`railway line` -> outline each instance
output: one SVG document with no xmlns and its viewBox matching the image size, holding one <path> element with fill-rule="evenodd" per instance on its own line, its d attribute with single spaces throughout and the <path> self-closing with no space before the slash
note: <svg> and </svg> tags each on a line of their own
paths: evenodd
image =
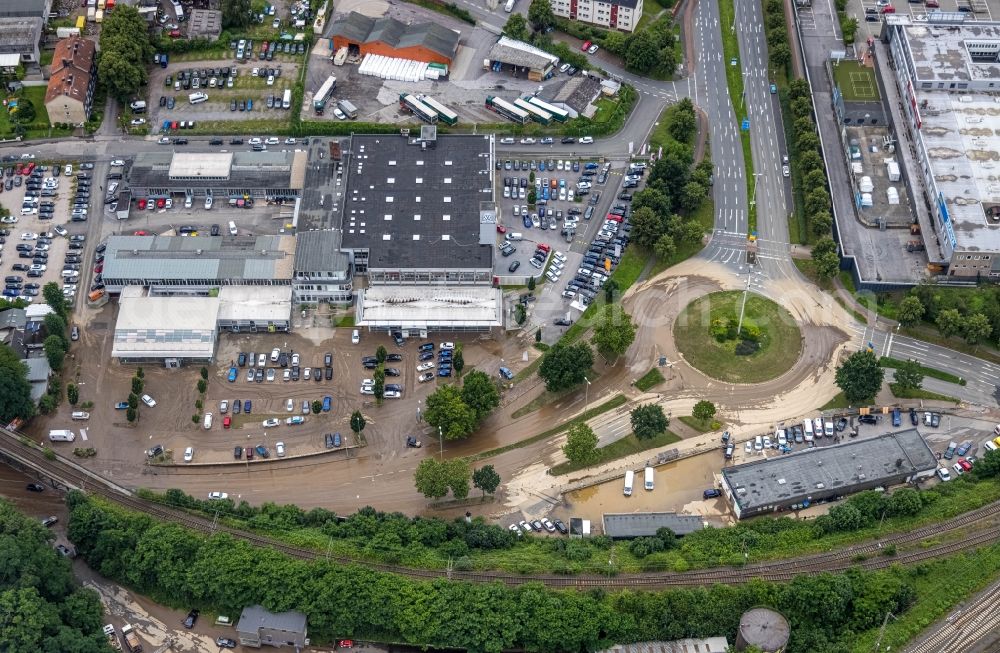
<svg viewBox="0 0 1000 653">
<path fill-rule="evenodd" d="M 338 563 L 362 566 L 379 571 L 428 580 L 444 577 L 472 582 L 499 582 L 511 586 L 537 581 L 551 588 L 639 588 L 650 589 L 703 586 L 718 583 L 743 583 L 757 578 L 777 582 L 789 581 L 799 575 L 843 571 L 853 567 L 868 569 L 882 569 L 894 564 L 916 564 L 987 545 L 1000 540 L 1000 528 L 987 528 L 969 531 L 967 527 L 981 521 L 1000 517 L 1000 500 L 944 522 L 886 536 L 878 540 L 829 552 L 734 567 L 713 568 L 683 572 L 652 572 L 637 574 L 595 575 L 517 574 L 499 571 L 462 571 L 416 568 L 361 560 L 295 547 L 271 538 L 223 525 L 193 514 L 138 497 L 102 478 L 68 461 L 58 458 L 50 461 L 38 448 L 24 445 L 14 433 L 0 428 L 0 450 L 8 460 L 13 456 L 22 464 L 63 484 L 68 488 L 82 489 L 130 509 L 204 533 L 225 532 L 236 538 L 261 546 L 265 546 L 302 560 L 327 560 Z M 892 555 L 882 555 L 885 547 L 910 545 L 960 529 L 961 535 L 950 541 Z"/>
<path fill-rule="evenodd" d="M 970 645 L 982 639 L 997 627 L 997 621 L 1000 616 L 1000 582 L 994 584 L 968 605 L 962 607 L 961 611 L 952 615 L 936 629 L 906 649 L 904 653 L 962 653 L 970 649 Z"/>
</svg>

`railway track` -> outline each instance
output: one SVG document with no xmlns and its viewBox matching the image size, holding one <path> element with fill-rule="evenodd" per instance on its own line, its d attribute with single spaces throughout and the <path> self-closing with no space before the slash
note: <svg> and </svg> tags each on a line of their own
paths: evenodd
<svg viewBox="0 0 1000 653">
<path fill-rule="evenodd" d="M 996 628 L 997 621 L 1000 616 L 1000 582 L 993 585 L 970 604 L 963 607 L 960 613 L 953 614 L 938 628 L 921 640 L 906 649 L 904 653 L 962 653 Z"/>
<path fill-rule="evenodd" d="M 1000 517 L 1000 500 L 944 522 L 886 536 L 876 541 L 828 552 L 737 567 L 725 567 L 682 572 L 651 572 L 640 574 L 594 575 L 516 574 L 499 571 L 470 572 L 415 568 L 367 561 L 295 547 L 268 537 L 237 529 L 115 489 L 108 481 L 61 460 L 49 461 L 39 450 L 20 444 L 11 432 L 0 430 L 11 438 L 0 438 L 0 448 L 13 452 L 71 486 L 79 487 L 130 509 L 207 534 L 222 532 L 259 546 L 266 546 L 298 559 L 309 560 L 323 559 L 342 564 L 363 566 L 375 570 L 428 580 L 444 577 L 473 582 L 499 582 L 511 586 L 537 581 L 552 588 L 647 588 L 692 587 L 722 583 L 743 583 L 757 578 L 782 583 L 804 574 L 843 571 L 850 568 L 879 569 L 895 564 L 915 564 L 975 548 L 1000 540 L 1000 528 L 989 528 L 967 533 L 949 542 L 890 556 L 880 554 L 885 547 L 919 543 L 923 540 L 961 529 L 987 519 Z"/>
</svg>

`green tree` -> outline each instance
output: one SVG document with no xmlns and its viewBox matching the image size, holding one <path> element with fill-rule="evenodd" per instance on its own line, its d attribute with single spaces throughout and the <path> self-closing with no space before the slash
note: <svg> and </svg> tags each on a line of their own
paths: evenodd
<svg viewBox="0 0 1000 653">
<path fill-rule="evenodd" d="M 535 30 L 542 32 L 550 27 L 554 27 L 556 23 L 555 15 L 553 14 L 549 0 L 532 0 L 528 12 L 528 20 Z"/>
<path fill-rule="evenodd" d="M 16 108 L 12 113 L 12 117 L 18 122 L 25 125 L 29 125 L 35 121 L 36 117 L 36 110 L 32 101 L 25 97 L 19 97 Z"/>
<path fill-rule="evenodd" d="M 79 399 L 79 387 L 75 384 L 71 383 L 67 385 L 67 399 L 70 404 L 74 406 L 78 403 Z"/>
<path fill-rule="evenodd" d="M 490 414 L 500 403 L 500 394 L 492 378 L 480 370 L 473 370 L 463 381 L 461 396 L 463 402 L 474 412 L 477 422 L 482 420 Z"/>
<path fill-rule="evenodd" d="M 673 237 L 669 234 L 662 234 L 656 241 L 653 247 L 654 254 L 662 261 L 668 260 L 675 255 L 677 248 Z"/>
<path fill-rule="evenodd" d="M 114 12 L 108 13 L 103 23 L 99 42 L 98 77 L 106 86 L 110 94 L 124 104 L 134 98 L 148 79 L 146 66 L 152 54 L 152 47 L 149 40 L 146 23 L 135 8 L 125 4 L 118 4 Z"/>
<path fill-rule="evenodd" d="M 207 381 L 209 377 L 209 371 L 207 367 L 203 366 L 200 369 L 200 375 L 202 379 Z"/>
<path fill-rule="evenodd" d="M 484 498 L 486 494 L 494 494 L 500 485 L 501 477 L 496 471 L 493 465 L 487 465 L 475 470 L 472 475 L 472 480 L 473 486 L 482 491 Z"/>
<path fill-rule="evenodd" d="M 28 368 L 17 356 L 8 345 L 0 343 L 0 422 L 7 424 L 16 419 L 26 420 L 34 415 L 35 409 L 34 403 L 31 398 L 31 385 L 27 378 Z"/>
<path fill-rule="evenodd" d="M 453 459 L 444 462 L 446 477 L 454 498 L 459 499 L 463 499 L 468 496 L 470 489 L 471 470 L 469 465 L 464 459 Z"/>
<path fill-rule="evenodd" d="M 222 0 L 221 4 L 222 16 L 222 25 L 224 29 L 235 28 L 242 28 L 246 27 L 250 24 L 252 10 L 250 0 Z"/>
<path fill-rule="evenodd" d="M 702 400 L 695 404 L 692 411 L 692 416 L 697 419 L 706 422 L 714 417 L 716 413 L 716 408 L 713 402 Z"/>
<path fill-rule="evenodd" d="M 595 326 L 592 341 L 598 352 L 606 359 L 611 359 L 624 354 L 635 339 L 636 328 L 629 316 L 619 304 L 609 304 L 604 306 L 599 320 Z"/>
<path fill-rule="evenodd" d="M 884 376 L 884 370 L 879 364 L 875 354 L 867 349 L 853 353 L 842 365 L 836 368 L 835 380 L 837 385 L 844 393 L 845 397 L 850 404 L 858 404 L 872 400 L 881 388 Z"/>
<path fill-rule="evenodd" d="M 539 370 L 539 376 L 545 381 L 546 389 L 553 392 L 573 387 L 585 381 L 586 374 L 594 363 L 593 353 L 588 343 L 577 343 L 570 345 L 557 343 L 544 354 Z"/>
<path fill-rule="evenodd" d="M 620 57 L 625 54 L 628 43 L 627 37 L 624 33 L 617 31 L 610 31 L 605 33 L 603 44 L 604 48 L 614 54 Z"/>
<path fill-rule="evenodd" d="M 131 386 L 132 394 L 137 396 L 142 394 L 144 387 L 144 383 L 143 379 L 136 376 L 134 376 L 131 381 Z"/>
<path fill-rule="evenodd" d="M 615 279 L 611 278 L 612 279 L 608 279 L 604 286 L 605 300 L 608 304 L 613 302 L 615 293 L 619 290 L 619 284 Z"/>
<path fill-rule="evenodd" d="M 460 344 L 453 352 L 452 363 L 453 368 L 458 376 L 460 377 L 464 368 L 464 358 Z"/>
<path fill-rule="evenodd" d="M 61 289 L 57 283 L 53 282 L 49 282 L 44 285 L 42 289 L 42 295 L 47 305 L 52 308 L 54 312 L 60 316 L 65 320 L 68 313 L 68 306 L 66 298 L 63 294 Z"/>
<path fill-rule="evenodd" d="M 924 374 L 919 363 L 912 359 L 899 362 L 894 372 L 894 380 L 897 386 L 903 389 L 911 390 L 920 388 L 924 378 Z"/>
<path fill-rule="evenodd" d="M 661 47 L 658 58 L 657 68 L 667 75 L 673 75 L 676 71 L 678 63 L 677 56 L 672 43 L 666 47 Z M 673 42 L 673 36 L 670 34 L 670 41 Z"/>
<path fill-rule="evenodd" d="M 66 351 L 63 339 L 57 335 L 50 335 L 43 341 L 43 348 L 50 366 L 54 372 L 61 369 L 65 358 Z"/>
<path fill-rule="evenodd" d="M 628 43 L 625 58 L 626 65 L 629 69 L 639 73 L 647 73 L 653 70 L 659 62 L 659 47 L 647 29 L 636 33 L 627 39 Z"/>
<path fill-rule="evenodd" d="M 984 339 L 989 337 L 992 331 L 992 326 L 986 315 L 977 312 L 969 316 L 966 320 L 964 330 L 965 339 L 968 344 L 975 345 Z"/>
<path fill-rule="evenodd" d="M 130 408 L 137 409 L 139 404 L 139 399 L 138 395 L 133 392 L 128 397 L 126 402 Z"/>
<path fill-rule="evenodd" d="M 944 336 L 947 337 L 960 333 L 963 329 L 964 321 L 958 310 L 954 308 L 942 310 L 938 313 L 935 321 L 940 333 Z"/>
<path fill-rule="evenodd" d="M 133 423 L 137 420 L 138 416 L 138 412 L 135 407 L 129 406 L 126 410 L 126 418 L 129 423 Z"/>
<path fill-rule="evenodd" d="M 973 472 L 976 477 L 982 479 L 1000 477 L 1000 451 L 986 451 L 982 458 L 973 466 Z"/>
<path fill-rule="evenodd" d="M 686 214 L 696 211 L 707 196 L 707 189 L 700 184 L 694 181 L 690 181 L 682 187 L 677 198 L 678 204 L 678 209 Z M 699 235 L 700 237 L 701 231 L 699 226 Z"/>
<path fill-rule="evenodd" d="M 514 315 L 515 313 L 515 321 L 520 327 L 525 323 L 527 316 L 526 310 L 523 304 L 519 303 L 515 306 Z"/>
<path fill-rule="evenodd" d="M 427 408 L 423 414 L 425 421 L 432 426 L 441 429 L 445 439 L 452 440 L 462 438 L 470 434 L 477 427 L 477 420 L 476 411 L 464 402 L 460 389 L 452 385 L 443 385 L 428 397 L 426 402 Z"/>
<path fill-rule="evenodd" d="M 414 474 L 414 481 L 417 490 L 427 498 L 438 499 L 443 497 L 447 494 L 449 486 L 447 472 L 443 464 L 432 458 L 426 458 L 418 464 Z"/>
<path fill-rule="evenodd" d="M 356 435 L 360 436 L 366 425 L 366 421 L 363 415 L 359 410 L 355 410 L 352 414 L 350 420 L 350 425 L 352 430 Z"/>
<path fill-rule="evenodd" d="M 536 343 L 540 343 L 542 339 L 542 333 L 540 328 L 537 328 L 535 334 L 535 341 Z"/>
<path fill-rule="evenodd" d="M 831 278 L 836 275 L 839 269 L 839 257 L 837 253 L 837 244 L 828 236 L 824 236 L 817 241 L 812 250 L 812 259 L 816 267 L 817 274 L 822 278 Z"/>
<path fill-rule="evenodd" d="M 527 289 L 529 292 L 534 290 L 536 287 L 536 283 L 535 279 L 532 275 L 528 280 L 527 285 Z"/>
<path fill-rule="evenodd" d="M 199 394 L 204 394 L 207 389 L 207 382 L 203 379 L 199 379 L 196 385 L 197 390 Z"/>
<path fill-rule="evenodd" d="M 660 405 L 656 404 L 646 404 L 632 410 L 630 414 L 632 430 L 638 439 L 649 439 L 666 432 L 669 422 Z"/>
<path fill-rule="evenodd" d="M 374 371 L 373 378 L 374 382 L 373 387 L 373 392 L 377 402 L 380 404 L 384 400 L 385 384 L 385 373 L 380 364 L 379 368 Z"/>
<path fill-rule="evenodd" d="M 695 135 L 697 126 L 695 111 L 693 103 L 690 99 L 685 97 L 670 109 L 670 121 L 667 127 L 668 132 L 674 139 L 683 143 L 690 143 L 693 139 Z"/>
<path fill-rule="evenodd" d="M 66 349 L 69 348 L 70 342 L 66 334 L 67 328 L 67 324 L 64 318 L 57 313 L 53 312 L 44 317 L 44 325 L 46 334 L 59 336 L 62 340 Z"/>
<path fill-rule="evenodd" d="M 387 358 L 388 353 L 386 349 L 383 345 L 379 345 L 376 351 L 375 357 L 378 365 L 383 365 Z"/>
<path fill-rule="evenodd" d="M 528 24 L 524 16 L 518 13 L 512 13 L 505 25 L 503 29 L 504 34 L 513 39 L 525 41 L 529 38 Z"/>
<path fill-rule="evenodd" d="M 634 209 L 631 220 L 632 228 L 631 237 L 638 244 L 647 248 L 651 248 L 665 232 L 665 226 L 664 222 L 654 211 L 651 207 L 645 206 L 641 206 L 640 208 Z"/>
<path fill-rule="evenodd" d="M 919 297 L 912 295 L 907 295 L 900 303 L 897 309 L 897 318 L 900 323 L 905 326 L 912 326 L 919 323 L 925 312 L 925 308 Z"/>
<path fill-rule="evenodd" d="M 140 378 L 138 379 L 143 379 L 144 377 L 144 372 L 143 368 L 140 366 L 136 368 L 136 370 L 134 376 Z"/>
<path fill-rule="evenodd" d="M 597 449 L 598 437 L 584 421 L 571 426 L 567 435 L 566 443 L 563 447 L 563 451 L 569 461 L 577 465 L 585 466 L 595 463 L 599 456 Z"/>
<path fill-rule="evenodd" d="M 310 405 L 311 411 L 314 415 L 318 415 L 322 410 L 322 400 L 313 400 Z"/>
</svg>

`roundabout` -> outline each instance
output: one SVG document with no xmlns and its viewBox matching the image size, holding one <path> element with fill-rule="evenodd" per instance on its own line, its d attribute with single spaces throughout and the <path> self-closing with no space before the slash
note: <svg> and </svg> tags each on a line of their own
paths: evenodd
<svg viewBox="0 0 1000 653">
<path fill-rule="evenodd" d="M 757 383 L 777 378 L 792 368 L 800 356 L 802 348 L 802 334 L 791 314 L 775 302 L 756 294 L 748 294 L 744 306 L 743 291 L 723 291 L 709 294 L 692 301 L 683 309 L 674 322 L 673 333 L 675 344 L 687 363 L 707 376 L 729 383 Z M 744 312 L 740 321 L 741 307 Z"/>
</svg>

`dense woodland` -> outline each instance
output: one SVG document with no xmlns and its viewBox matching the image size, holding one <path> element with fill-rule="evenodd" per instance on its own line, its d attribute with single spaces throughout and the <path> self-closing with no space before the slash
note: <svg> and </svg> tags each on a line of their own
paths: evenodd
<svg viewBox="0 0 1000 653">
<path fill-rule="evenodd" d="M 78 586 L 72 577 L 69 561 L 53 549 L 52 534 L 35 519 L 22 515 L 8 502 L 0 500 L 0 653 L 111 653 L 101 629 L 103 613 L 96 593 Z"/>
<path fill-rule="evenodd" d="M 741 612 L 752 606 L 773 606 L 786 614 L 792 623 L 793 639 L 788 652 L 840 653 L 858 632 L 879 626 L 887 610 L 900 616 L 912 602 L 915 593 L 907 571 L 806 576 L 786 585 L 757 582 L 746 585 L 657 592 L 550 591 L 534 583 L 511 589 L 500 584 L 475 584 L 442 580 L 423 582 L 353 566 L 299 560 L 219 534 L 208 537 L 74 493 L 68 500 L 71 508 L 70 535 L 81 555 L 102 575 L 182 608 L 195 607 L 232 615 L 248 604 L 260 603 L 272 610 L 298 609 L 306 613 L 314 642 L 344 637 L 369 638 L 489 652 L 518 647 L 534 652 L 589 651 L 617 643 L 725 634 L 732 642 Z"/>
</svg>

